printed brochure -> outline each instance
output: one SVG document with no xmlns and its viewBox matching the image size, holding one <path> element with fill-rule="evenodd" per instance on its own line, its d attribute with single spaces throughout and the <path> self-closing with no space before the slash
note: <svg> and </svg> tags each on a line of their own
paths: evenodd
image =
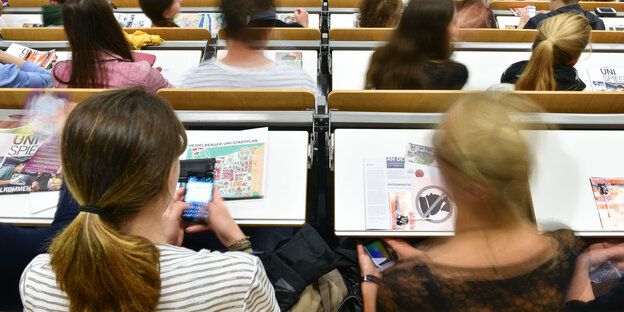
<svg viewBox="0 0 624 312">
<path fill-rule="evenodd" d="M 187 131 L 188 141 L 186 152 L 181 155 L 180 159 L 199 159 L 212 158 L 216 159 L 214 174 L 215 187 L 219 190 L 222 197 L 231 199 L 263 197 L 265 193 L 267 148 L 268 138 L 268 128 L 261 128 L 239 131 Z"/>
<path fill-rule="evenodd" d="M 624 178 L 615 178 L 593 177 L 590 180 L 593 193 L 596 203 L 601 223 L 603 229 L 619 230 L 624 229 Z"/>
</svg>

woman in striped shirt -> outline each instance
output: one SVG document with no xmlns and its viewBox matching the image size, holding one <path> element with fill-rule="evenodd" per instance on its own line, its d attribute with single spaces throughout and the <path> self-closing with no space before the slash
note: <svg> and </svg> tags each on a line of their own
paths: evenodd
<svg viewBox="0 0 624 312">
<path fill-rule="evenodd" d="M 84 101 L 75 108 L 67 119 L 61 138 L 61 160 L 67 186 L 80 205 L 80 214 L 52 243 L 47 254 L 38 255 L 25 269 L 20 282 L 20 292 L 25 311 L 45 310 L 54 311 L 279 311 L 272 287 L 258 258 L 243 252 L 212 252 L 205 250 L 197 252 L 179 246 L 185 233 L 181 215 L 187 206 L 184 202 L 184 189 L 175 190 L 179 172 L 178 157 L 186 147 L 185 131 L 169 104 L 160 98 L 138 88 L 99 93 Z M 243 233 L 230 216 L 216 190 L 209 209 L 209 226 L 225 246 L 249 246 Z"/>
</svg>

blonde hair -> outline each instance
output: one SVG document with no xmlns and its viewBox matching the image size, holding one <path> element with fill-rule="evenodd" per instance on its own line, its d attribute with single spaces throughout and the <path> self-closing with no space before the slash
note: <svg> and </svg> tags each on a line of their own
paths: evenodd
<svg viewBox="0 0 624 312">
<path fill-rule="evenodd" d="M 564 13 L 549 18 L 544 21 L 540 25 L 532 47 L 533 52 L 525 71 L 516 83 L 516 90 L 556 91 L 556 82 L 554 74 L 554 65 L 568 65 L 581 54 L 590 41 L 591 31 L 591 27 L 587 18 L 580 14 L 568 13 Z"/>
<path fill-rule="evenodd" d="M 469 184 L 463 183 L 476 183 L 498 198 L 510 204 L 517 209 L 513 211 L 488 211 L 488 215 L 495 215 L 506 218 L 512 217 L 513 219 L 528 218 L 528 181 L 531 170 L 531 157 L 526 143 L 520 132 L 523 126 L 510 120 L 509 113 L 520 112 L 542 112 L 541 108 L 528 101 L 519 98 L 504 102 L 497 101 L 487 96 L 470 96 L 459 100 L 449 111 L 440 125 L 434 139 L 435 150 L 437 159 L 447 164 L 461 174 L 464 179 L 454 179 L 449 187 L 469 188 Z"/>
<path fill-rule="evenodd" d="M 148 202 L 170 199 L 169 175 L 171 167 L 186 145 L 185 131 L 169 104 L 162 99 L 139 88 L 123 90 L 107 91 L 93 96 L 80 103 L 68 117 L 61 136 L 61 160 L 67 186 L 80 205 L 96 207 L 102 210 L 101 214 L 80 212 L 76 218 L 52 243 L 49 249 L 51 263 L 59 288 L 67 293 L 71 311 L 153 311 L 158 304 L 161 284 L 159 268 L 159 251 L 149 239 L 120 232 L 120 225 L 137 215 Z"/>
</svg>

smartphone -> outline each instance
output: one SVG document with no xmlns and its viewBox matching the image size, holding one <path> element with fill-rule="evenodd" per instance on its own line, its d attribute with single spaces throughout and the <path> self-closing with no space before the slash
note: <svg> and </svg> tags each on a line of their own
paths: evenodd
<svg viewBox="0 0 624 312">
<path fill-rule="evenodd" d="M 214 182 L 212 177 L 205 177 L 189 176 L 186 185 L 186 191 L 184 201 L 189 204 L 189 208 L 184 211 L 182 217 L 186 224 L 200 224 L 205 223 L 205 219 L 209 215 L 207 210 L 208 204 L 212 199 Z"/>
<path fill-rule="evenodd" d="M 597 15 L 601 17 L 613 17 L 617 16 L 617 13 L 615 9 L 606 7 L 598 7 L 594 9 L 596 14 Z"/>
<path fill-rule="evenodd" d="M 381 272 L 394 265 L 395 264 L 393 258 L 389 252 L 388 252 L 383 243 L 380 239 L 373 239 L 375 240 L 368 241 L 364 243 L 364 248 L 371 258 L 377 269 Z"/>
</svg>

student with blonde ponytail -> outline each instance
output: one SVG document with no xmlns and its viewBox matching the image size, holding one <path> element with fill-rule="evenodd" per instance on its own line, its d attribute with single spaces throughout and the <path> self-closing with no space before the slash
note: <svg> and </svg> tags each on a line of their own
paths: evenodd
<svg viewBox="0 0 624 312">
<path fill-rule="evenodd" d="M 591 34 L 591 28 L 587 19 L 581 15 L 570 13 L 564 13 L 545 20 L 540 26 L 532 47 L 533 52 L 529 61 L 523 61 L 512 64 L 503 74 L 501 78 L 501 83 L 515 83 L 516 90 L 555 91 L 553 90 L 580 91 L 584 90 L 586 86 L 579 78 L 576 70 L 573 66 L 577 63 L 582 52 L 589 43 Z"/>
<path fill-rule="evenodd" d="M 139 88 L 106 92 L 90 97 L 75 108 L 68 118 L 61 136 L 61 160 L 67 186 L 80 205 L 78 217 L 52 242 L 48 253 L 37 256 L 24 271 L 20 283 L 20 292 L 25 310 L 72 311 L 208 311 L 221 310 L 244 311 L 278 311 L 272 287 L 258 258 L 242 252 L 211 252 L 204 250 L 197 252 L 179 246 L 185 233 L 181 215 L 187 205 L 183 202 L 184 188 L 175 190 L 179 172 L 178 157 L 186 147 L 186 136 L 184 128 L 167 102 Z M 230 216 L 216 190 L 209 209 L 209 227 L 226 246 L 245 241 L 248 248 L 248 240 Z"/>
</svg>

